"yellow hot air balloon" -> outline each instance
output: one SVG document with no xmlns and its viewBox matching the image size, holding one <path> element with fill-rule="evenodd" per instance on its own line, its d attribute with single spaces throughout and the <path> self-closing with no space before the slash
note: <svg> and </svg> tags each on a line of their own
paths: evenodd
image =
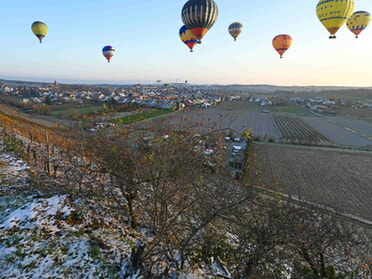
<svg viewBox="0 0 372 279">
<path fill-rule="evenodd" d="M 349 30 L 354 34 L 355 34 L 356 38 L 358 38 L 358 36 L 369 24 L 371 20 L 371 14 L 365 11 L 357 11 L 353 13 L 347 21 L 346 24 Z"/>
<path fill-rule="evenodd" d="M 238 22 L 233 22 L 235 23 L 230 24 L 228 28 L 228 31 L 230 35 L 234 38 L 234 41 L 236 41 L 236 38 L 239 36 L 243 29 L 243 25 L 242 24 Z"/>
<path fill-rule="evenodd" d="M 353 0 L 319 0 L 319 1 L 316 7 L 316 13 L 318 18 L 323 25 L 328 31 L 331 34 L 329 38 L 336 38 L 335 34 L 348 19 L 351 15 L 353 13 L 355 4 Z"/>
<path fill-rule="evenodd" d="M 35 21 L 32 25 L 31 27 L 32 31 L 39 40 L 41 44 L 42 43 L 42 39 L 46 36 L 48 32 L 48 28 L 46 24 L 40 21 Z"/>
<path fill-rule="evenodd" d="M 283 55 L 288 49 L 289 49 L 292 44 L 292 40 L 293 41 L 290 35 L 285 34 L 282 34 L 275 36 L 272 41 L 272 44 L 275 50 L 279 53 L 280 57 L 281 59 Z"/>
</svg>

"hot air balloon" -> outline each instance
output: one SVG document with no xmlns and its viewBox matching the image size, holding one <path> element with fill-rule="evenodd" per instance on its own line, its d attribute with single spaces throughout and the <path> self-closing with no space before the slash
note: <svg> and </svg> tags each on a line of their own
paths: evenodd
<svg viewBox="0 0 372 279">
<path fill-rule="evenodd" d="M 193 47 L 198 43 L 198 41 L 196 37 L 191 31 L 189 28 L 184 25 L 180 28 L 179 33 L 180 38 L 189 48 L 191 53 L 193 51 Z"/>
<path fill-rule="evenodd" d="M 41 44 L 43 39 L 47 34 L 48 32 L 48 28 L 46 24 L 40 21 L 37 21 L 33 22 L 31 27 L 32 31 L 39 40 Z"/>
<path fill-rule="evenodd" d="M 103 47 L 102 51 L 103 55 L 107 60 L 109 63 L 110 61 L 110 60 L 114 54 L 115 53 L 115 49 L 111 46 L 108 45 L 108 46 Z"/>
<path fill-rule="evenodd" d="M 243 29 L 243 25 L 242 24 L 238 22 L 233 22 L 235 23 L 230 24 L 228 28 L 228 31 L 230 34 L 234 39 L 235 42 L 237 40 L 235 39 L 239 36 Z"/>
<path fill-rule="evenodd" d="M 216 3 L 212 0 L 188 0 L 184 5 L 182 9 L 181 15 L 183 23 L 189 28 L 199 41 L 200 41 L 213 25 L 217 19 L 218 15 L 218 8 Z"/>
<path fill-rule="evenodd" d="M 371 14 L 365 11 L 357 11 L 353 13 L 347 21 L 346 24 L 349 30 L 354 34 L 355 34 L 356 38 L 358 38 L 358 36 L 369 24 L 371 20 Z"/>
<path fill-rule="evenodd" d="M 328 31 L 331 35 L 330 34 L 329 39 L 336 38 L 335 34 L 340 28 L 348 19 L 351 15 L 353 13 L 355 4 L 354 5 L 354 0 L 329 0 L 325 1 L 323 0 L 319 0 L 319 1 L 316 7 L 316 13 L 318 18 L 323 25 Z"/>
<path fill-rule="evenodd" d="M 286 34 L 282 34 L 275 36 L 272 41 L 272 44 L 275 50 L 280 54 L 280 58 L 282 58 L 283 54 L 288 50 L 291 45 L 293 40 L 292 40 L 291 36 L 290 36 Z"/>
</svg>

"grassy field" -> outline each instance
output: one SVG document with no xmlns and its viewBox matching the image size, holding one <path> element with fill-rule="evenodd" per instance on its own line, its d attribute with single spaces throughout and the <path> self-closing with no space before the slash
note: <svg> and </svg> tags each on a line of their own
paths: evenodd
<svg viewBox="0 0 372 279">
<path fill-rule="evenodd" d="M 156 117 L 164 115 L 173 112 L 170 110 L 164 110 L 156 109 L 154 110 L 149 110 L 134 112 L 133 114 L 129 115 L 119 118 L 115 118 L 110 120 L 111 122 L 119 124 L 129 124 L 137 122 Z"/>
<path fill-rule="evenodd" d="M 82 107 L 78 107 L 70 106 L 72 107 L 63 108 L 63 109 L 56 107 L 59 109 L 55 109 L 51 111 L 51 115 L 53 116 L 65 118 L 69 118 L 73 115 L 75 114 L 78 115 L 90 113 L 99 111 L 102 107 L 103 106 L 96 106 Z"/>
</svg>

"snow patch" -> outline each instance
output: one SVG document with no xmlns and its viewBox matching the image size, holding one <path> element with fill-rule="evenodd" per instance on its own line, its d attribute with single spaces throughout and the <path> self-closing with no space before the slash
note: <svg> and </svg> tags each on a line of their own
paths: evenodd
<svg viewBox="0 0 372 279">
<path fill-rule="evenodd" d="M 55 196 L 48 199 L 39 199 L 25 205 L 12 212 L 0 225 L 0 229 L 11 229 L 16 227 L 19 229 L 47 228 L 49 232 L 56 232 L 60 229 L 56 226 L 54 216 L 56 216 L 58 212 L 63 214 L 63 216 L 68 216 L 73 209 L 72 207 L 67 204 L 68 198 L 65 194 L 65 196 Z"/>
</svg>

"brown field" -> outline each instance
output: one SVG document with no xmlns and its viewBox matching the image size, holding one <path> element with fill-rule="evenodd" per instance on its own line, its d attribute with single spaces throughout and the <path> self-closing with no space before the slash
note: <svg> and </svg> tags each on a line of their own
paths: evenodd
<svg viewBox="0 0 372 279">
<path fill-rule="evenodd" d="M 337 149 L 331 149 L 272 144 L 259 144 L 255 143 L 253 147 L 252 151 L 257 154 L 257 159 L 260 164 L 259 168 L 261 172 L 259 175 L 261 182 L 268 187 L 276 191 L 280 191 L 319 204 L 325 205 L 343 213 L 352 215 L 372 222 L 372 152 L 364 152 L 348 151 Z"/>
<path fill-rule="evenodd" d="M 358 119 L 334 116 L 332 117 L 301 117 L 307 124 L 311 126 L 329 139 L 330 143 L 335 144 L 349 146 L 357 146 L 369 148 L 371 149 L 372 145 L 372 124 Z"/>
<path fill-rule="evenodd" d="M 339 108 L 337 112 L 338 112 L 339 115 L 356 117 L 367 120 L 372 121 L 372 109 L 364 108 Z"/>
<path fill-rule="evenodd" d="M 372 124 L 358 118 L 337 116 L 317 116 L 295 105 L 283 106 L 263 106 L 245 101 L 237 101 L 233 102 L 225 102 L 206 109 L 189 109 L 177 112 L 171 115 L 167 116 L 172 125 L 180 127 L 181 125 L 193 123 L 195 127 L 206 130 L 231 129 L 240 135 L 247 130 L 251 132 L 254 140 L 318 146 L 334 146 L 350 148 L 372 149 Z"/>
</svg>

